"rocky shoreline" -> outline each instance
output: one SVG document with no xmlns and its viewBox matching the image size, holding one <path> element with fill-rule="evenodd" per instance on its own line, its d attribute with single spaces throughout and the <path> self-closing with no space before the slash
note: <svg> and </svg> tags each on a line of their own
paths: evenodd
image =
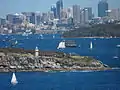
<svg viewBox="0 0 120 90">
<path fill-rule="evenodd" d="M 3 49 L 1 50 L 0 48 L 0 72 L 21 72 L 38 71 L 48 72 L 51 71 L 49 72 L 56 71 L 70 71 L 81 70 L 79 71 L 87 70 L 96 71 L 107 70 L 112 69 L 109 66 L 105 65 L 101 62 L 90 57 L 84 56 L 76 56 L 58 52 L 54 53 L 55 54 L 51 56 L 49 55 L 45 55 L 45 54 L 37 56 L 37 57 L 33 55 L 35 54 L 29 53 L 19 53 L 13 52 L 12 48 L 10 52 L 6 51 L 8 52 L 5 51 L 9 49 Z"/>
</svg>

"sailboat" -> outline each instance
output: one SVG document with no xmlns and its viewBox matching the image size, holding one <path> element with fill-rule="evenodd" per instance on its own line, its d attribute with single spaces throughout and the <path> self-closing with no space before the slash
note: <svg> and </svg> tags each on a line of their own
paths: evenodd
<svg viewBox="0 0 120 90">
<path fill-rule="evenodd" d="M 16 39 L 15 44 L 18 44 L 18 41 Z"/>
<path fill-rule="evenodd" d="M 41 35 L 41 39 L 43 39 L 43 35 L 41 33 L 40 37 Z"/>
<path fill-rule="evenodd" d="M 90 42 L 90 49 L 93 49 L 93 44 L 94 43 Z"/>
<path fill-rule="evenodd" d="M 53 35 L 53 40 L 55 37 L 55 35 Z"/>
<path fill-rule="evenodd" d="M 14 72 L 12 75 L 11 84 L 16 85 L 18 82 L 16 78 L 16 76 Z"/>
<path fill-rule="evenodd" d="M 63 40 L 62 42 L 60 42 L 57 48 L 58 49 L 62 49 L 66 48 L 65 43 Z"/>
</svg>

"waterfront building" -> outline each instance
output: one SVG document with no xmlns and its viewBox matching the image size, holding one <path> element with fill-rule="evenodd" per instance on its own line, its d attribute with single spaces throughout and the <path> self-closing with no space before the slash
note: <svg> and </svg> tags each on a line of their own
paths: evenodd
<svg viewBox="0 0 120 90">
<path fill-rule="evenodd" d="M 107 16 L 106 10 L 107 12 L 108 8 L 108 4 L 106 0 L 101 0 L 100 2 L 99 0 L 98 7 L 98 17 L 102 17 Z"/>
<path fill-rule="evenodd" d="M 80 22 L 80 6 L 78 5 L 73 5 L 73 20 L 74 24 L 79 24 Z"/>
<path fill-rule="evenodd" d="M 56 15 L 58 19 L 61 19 L 61 13 L 60 15 L 62 8 L 63 10 L 63 1 L 62 0 L 58 0 L 56 4 Z"/>
</svg>

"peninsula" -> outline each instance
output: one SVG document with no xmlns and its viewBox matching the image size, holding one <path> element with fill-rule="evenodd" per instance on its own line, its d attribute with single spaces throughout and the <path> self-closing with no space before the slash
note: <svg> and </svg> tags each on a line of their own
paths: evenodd
<svg viewBox="0 0 120 90">
<path fill-rule="evenodd" d="M 14 72 L 14 71 L 18 72 L 25 71 L 23 72 L 34 71 L 64 71 L 81 70 L 91 70 L 95 71 L 100 70 L 106 70 L 110 69 L 110 67 L 97 60 L 96 60 L 91 57 L 84 56 L 72 55 L 60 52 L 44 51 L 39 51 L 39 56 L 36 56 L 34 55 L 35 51 L 33 50 L 28 50 L 12 48 L 0 48 L 0 72 Z"/>
<path fill-rule="evenodd" d="M 77 37 L 88 37 L 86 38 L 93 37 L 99 37 L 97 38 L 102 37 L 106 38 L 107 36 L 107 38 L 112 37 L 120 37 L 120 24 L 100 24 L 98 25 L 91 25 L 87 27 L 83 26 L 85 27 L 82 26 L 78 28 L 72 29 L 74 30 L 66 31 L 67 32 L 63 33 L 63 37 L 67 38 L 71 38 L 72 36 L 72 38 Z"/>
</svg>

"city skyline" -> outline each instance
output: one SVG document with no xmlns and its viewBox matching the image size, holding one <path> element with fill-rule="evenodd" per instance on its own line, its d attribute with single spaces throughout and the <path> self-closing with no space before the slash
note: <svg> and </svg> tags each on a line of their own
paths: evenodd
<svg viewBox="0 0 120 90">
<path fill-rule="evenodd" d="M 0 6 L 0 10 L 1 14 L 0 12 L 0 17 L 5 17 L 6 14 L 13 13 L 17 13 L 27 11 L 25 12 L 30 12 L 34 11 L 33 12 L 37 11 L 44 12 L 50 11 L 50 9 L 51 5 L 56 4 L 56 2 L 59 0 L 51 0 L 49 3 L 49 0 L 47 4 L 46 1 L 40 0 L 33 1 L 31 0 L 32 1 L 28 0 L 24 0 L 26 1 L 22 0 L 17 1 L 15 0 L 11 0 L 13 1 L 8 3 L 8 1 L 6 0 L 1 0 Z M 93 8 L 93 12 L 95 15 L 95 16 L 99 15 L 97 13 L 97 8 L 99 0 L 82 0 L 78 1 L 80 0 L 71 1 L 67 0 L 63 0 L 64 6 L 65 8 L 70 7 L 75 4 L 80 5 L 81 8 L 87 7 L 91 7 Z M 108 0 L 109 5 L 109 9 L 116 8 L 120 8 L 119 4 L 120 2 L 119 0 L 116 0 L 116 2 L 112 0 Z"/>
</svg>

